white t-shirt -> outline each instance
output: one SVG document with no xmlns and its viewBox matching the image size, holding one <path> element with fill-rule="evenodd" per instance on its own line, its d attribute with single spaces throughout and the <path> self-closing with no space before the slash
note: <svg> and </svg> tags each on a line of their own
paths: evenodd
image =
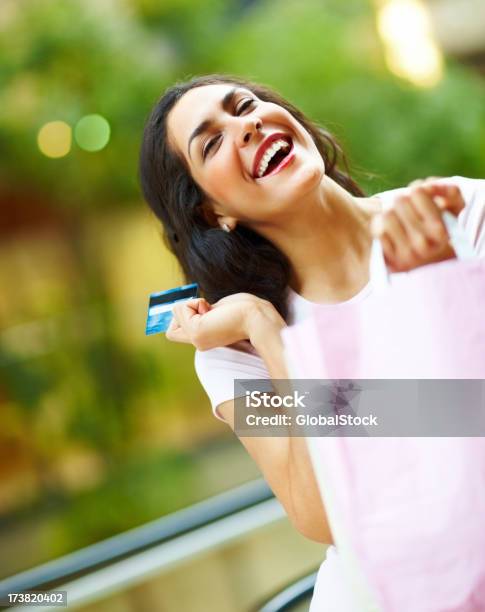
<svg viewBox="0 0 485 612">
<path fill-rule="evenodd" d="M 230 346 L 215 348 L 204 352 L 196 351 L 195 358 L 195 368 L 200 381 L 209 397 L 214 414 L 219 418 L 217 405 L 234 398 L 234 379 L 270 379 L 269 373 L 263 361 L 248 341 L 242 341 Z M 329 546 L 326 559 L 322 564 L 319 571 L 311 608 L 311 612 L 356 612 L 359 608 L 346 585 L 345 576 L 335 546 Z M 478 256 L 485 257 L 485 179 L 471 179 L 456 176 L 439 180 L 457 185 L 461 190 L 465 203 L 465 207 L 458 216 L 458 224 L 464 231 Z M 289 309 L 288 324 L 297 323 L 307 317 L 314 304 L 289 289 Z M 330 305 L 318 304 L 318 308 L 337 308 L 342 304 L 364 300 L 373 291 L 370 281 L 366 286 L 348 301 Z M 406 188 L 401 188 L 377 194 L 381 198 L 384 209 L 389 207 L 395 197 L 401 194 Z"/>
</svg>

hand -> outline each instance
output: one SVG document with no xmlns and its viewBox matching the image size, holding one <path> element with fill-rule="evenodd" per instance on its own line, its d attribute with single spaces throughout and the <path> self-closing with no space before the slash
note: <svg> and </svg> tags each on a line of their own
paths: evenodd
<svg viewBox="0 0 485 612">
<path fill-rule="evenodd" d="M 371 229 L 373 236 L 381 240 L 385 259 L 390 271 L 395 272 L 408 271 L 417 267 L 455 257 L 455 253 L 449 241 L 449 237 L 442 218 L 442 211 L 447 210 L 456 216 L 464 207 L 464 202 L 459 188 L 454 185 L 444 184 L 433 178 L 411 184 L 406 194 L 396 198 L 392 208 L 376 215 L 372 220 Z"/>
<path fill-rule="evenodd" d="M 465 203 L 461 191 L 457 185 L 443 184 L 443 177 L 429 177 L 425 179 L 418 179 L 412 182 L 408 186 L 409 188 L 422 187 L 433 197 L 437 205 L 441 211 L 447 210 L 456 216 L 458 215 L 465 206 Z"/>
<path fill-rule="evenodd" d="M 221 346 L 226 346 L 251 337 L 253 322 L 260 318 L 259 314 L 264 312 L 266 316 L 281 318 L 271 303 L 248 293 L 237 293 L 225 297 L 211 305 L 203 298 L 194 299 L 174 306 L 172 321 L 166 333 L 167 340 L 192 344 L 199 350 L 206 350 Z"/>
</svg>

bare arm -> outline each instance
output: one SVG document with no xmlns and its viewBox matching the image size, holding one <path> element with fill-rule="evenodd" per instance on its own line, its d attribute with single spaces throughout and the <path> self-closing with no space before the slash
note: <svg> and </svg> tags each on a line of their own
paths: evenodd
<svg viewBox="0 0 485 612">
<path fill-rule="evenodd" d="M 298 437 L 240 437 L 240 441 L 257 464 L 274 493 L 285 509 L 291 521 L 300 533 L 313 540 L 326 543 L 332 543 L 333 539 L 312 467 L 305 439 Z M 283 357 L 283 346 L 280 333 L 285 324 L 276 311 L 263 303 L 258 305 L 251 311 L 248 327 L 251 342 L 264 361 L 272 379 L 284 379 L 288 377 Z M 218 406 L 219 412 L 234 430 L 234 401 L 230 400 Z"/>
<path fill-rule="evenodd" d="M 170 341 L 189 342 L 202 351 L 218 346 L 228 345 L 241 339 L 249 339 L 263 360 L 273 380 L 288 378 L 283 356 L 283 345 L 280 335 L 281 329 L 287 325 L 272 304 L 251 294 L 241 293 L 230 295 L 211 305 L 202 297 L 174 307 L 174 318 L 166 334 Z M 242 443 L 257 464 L 274 493 L 282 504 L 295 527 L 306 537 L 320 542 L 331 543 L 332 537 L 309 457 L 305 438 L 290 437 L 239 437 Z M 218 411 L 234 431 L 234 400 L 228 400 L 218 406 Z"/>
</svg>

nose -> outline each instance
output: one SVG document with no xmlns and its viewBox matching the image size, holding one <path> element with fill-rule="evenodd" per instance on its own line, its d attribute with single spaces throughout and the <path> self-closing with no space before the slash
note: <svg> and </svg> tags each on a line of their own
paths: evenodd
<svg viewBox="0 0 485 612">
<path fill-rule="evenodd" d="M 256 134 L 261 131 L 262 127 L 262 122 L 260 118 L 252 116 L 254 117 L 246 117 L 242 123 L 240 132 L 238 140 L 240 146 L 244 146 L 250 143 Z"/>
</svg>

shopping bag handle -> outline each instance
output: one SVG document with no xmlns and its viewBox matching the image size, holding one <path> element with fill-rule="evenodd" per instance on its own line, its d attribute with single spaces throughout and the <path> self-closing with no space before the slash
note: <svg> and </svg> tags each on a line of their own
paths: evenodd
<svg viewBox="0 0 485 612">
<path fill-rule="evenodd" d="M 476 258 L 476 253 L 465 232 L 458 222 L 457 218 L 448 211 L 444 211 L 442 216 L 450 238 L 451 245 L 453 246 L 457 259 L 464 260 Z M 374 239 L 372 243 L 369 267 L 370 279 L 372 286 L 377 290 L 387 288 L 391 283 L 391 274 L 387 268 L 384 257 L 381 243 L 379 239 Z"/>
</svg>

